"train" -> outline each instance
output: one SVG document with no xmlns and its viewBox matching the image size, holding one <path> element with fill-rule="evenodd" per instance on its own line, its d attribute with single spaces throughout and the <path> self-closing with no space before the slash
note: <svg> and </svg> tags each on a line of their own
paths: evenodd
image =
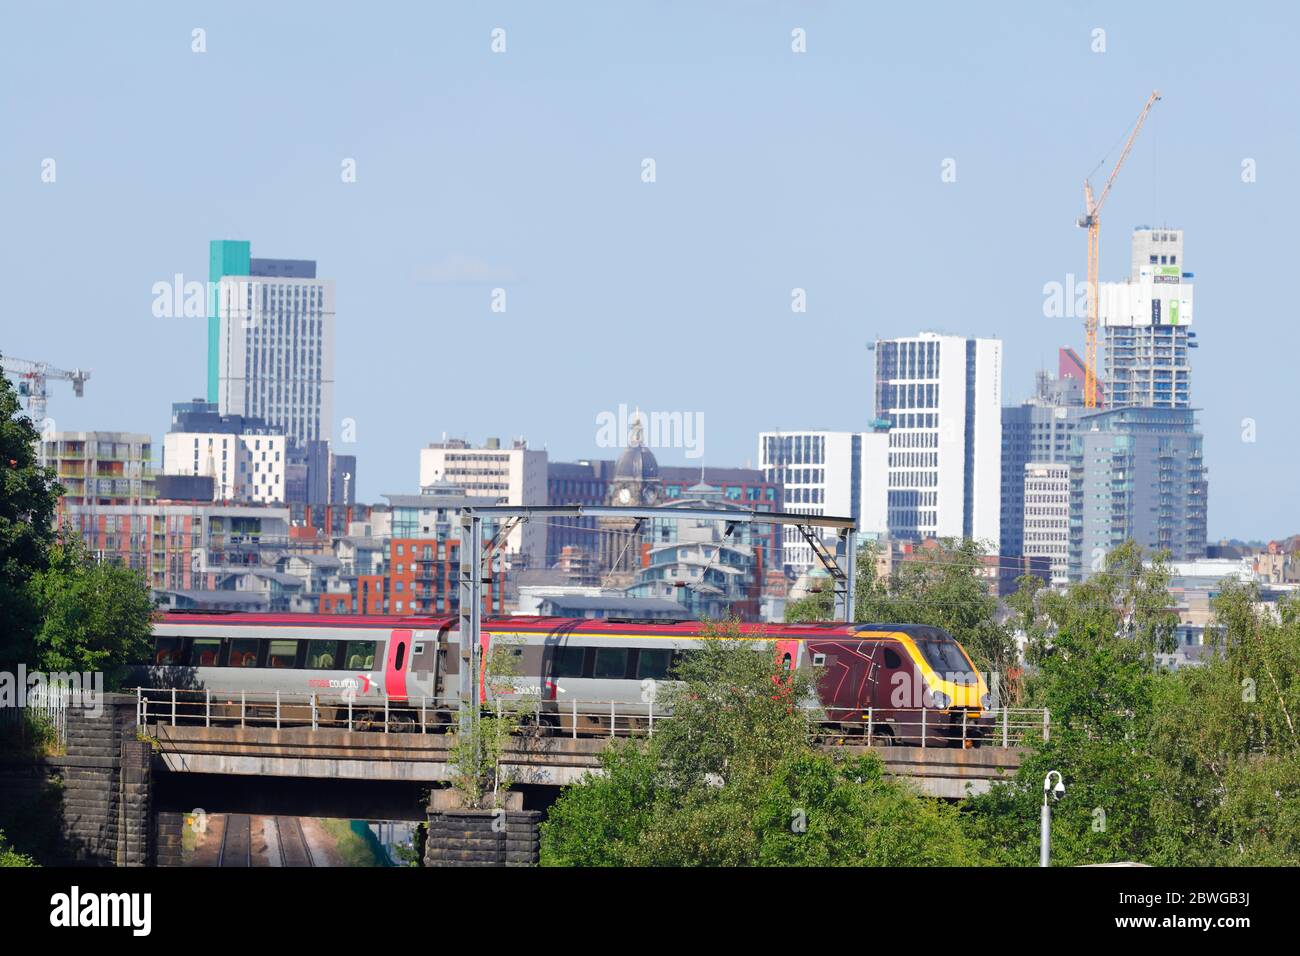
<svg viewBox="0 0 1300 956">
<path fill-rule="evenodd" d="M 168 612 L 154 622 L 152 658 L 128 669 L 127 686 L 198 691 L 226 706 L 265 702 L 281 694 L 349 707 L 348 716 L 362 722 L 382 711 L 385 725 L 420 722 L 422 727 L 452 725 L 459 686 L 459 621 L 455 616 L 401 617 L 203 612 Z M 961 644 L 941 628 L 916 623 L 824 623 L 741 625 L 742 638 L 773 654 L 774 675 L 811 668 L 818 705 L 827 721 L 850 733 L 869 733 L 878 743 L 977 746 L 991 725 L 989 686 Z M 507 616 L 485 618 L 481 624 L 481 660 L 486 661 L 496 647 L 516 656 L 509 686 L 494 686 L 485 673 L 478 674 L 481 701 L 529 695 L 539 719 L 576 735 L 610 733 L 612 708 L 626 720 L 652 720 L 658 683 L 673 680 L 680 661 L 710 638 L 703 622 Z"/>
</svg>

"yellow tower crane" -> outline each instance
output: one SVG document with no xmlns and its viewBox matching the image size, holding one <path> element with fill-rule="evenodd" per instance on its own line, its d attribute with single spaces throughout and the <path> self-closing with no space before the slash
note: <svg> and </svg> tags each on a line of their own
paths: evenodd
<svg viewBox="0 0 1300 956">
<path fill-rule="evenodd" d="M 1099 196 L 1094 197 L 1090 179 L 1085 178 L 1085 214 L 1077 219 L 1077 226 L 1088 229 L 1088 279 L 1089 303 L 1086 324 L 1086 346 L 1084 395 L 1086 408 L 1094 408 L 1097 404 L 1097 351 L 1099 298 L 1098 294 L 1099 242 L 1100 212 L 1131 149 L 1152 107 L 1161 97 L 1158 91 L 1153 91 L 1141 112 Z"/>
</svg>

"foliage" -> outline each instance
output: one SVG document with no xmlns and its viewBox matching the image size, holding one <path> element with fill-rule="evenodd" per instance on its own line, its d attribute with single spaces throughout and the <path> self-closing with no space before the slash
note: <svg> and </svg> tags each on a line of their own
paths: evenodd
<svg viewBox="0 0 1300 956">
<path fill-rule="evenodd" d="M 941 802 L 919 797 L 906 786 L 885 777 L 883 763 L 873 755 L 843 760 L 830 759 L 820 754 L 804 753 L 782 765 L 764 791 L 754 824 L 760 840 L 759 861 L 762 865 L 807 866 L 968 866 L 978 862 L 978 850 L 964 832 L 957 811 Z"/>
<path fill-rule="evenodd" d="M 372 836 L 368 839 L 369 834 L 359 833 L 353 821 L 344 819 L 319 819 L 314 822 L 331 837 L 333 841 L 331 848 L 345 867 L 377 867 L 383 865 L 377 855 L 384 852 Z"/>
<path fill-rule="evenodd" d="M 51 470 L 37 467 L 36 443 L 39 439 L 37 428 L 22 412 L 17 394 L 8 379 L 0 374 L 0 623 L 0 663 L 11 664 L 32 659 L 31 641 L 39 620 L 38 610 L 33 606 L 29 586 L 32 574 L 46 566 L 47 552 L 53 539 L 53 515 L 60 489 Z"/>
<path fill-rule="evenodd" d="M 813 589 L 807 596 L 786 603 L 784 618 L 786 623 L 801 623 L 832 620 L 835 615 L 833 586 L 829 576 L 817 576 L 814 580 Z"/>
<path fill-rule="evenodd" d="M 1220 653 L 1199 666 L 1162 673 L 1156 656 L 1171 649 L 1177 621 L 1168 590 L 1169 573 L 1164 554 L 1145 564 L 1142 550 L 1131 543 L 1108 555 L 1103 570 L 1064 594 L 1044 593 L 1016 609 L 1030 623 L 1028 652 L 1037 669 L 1027 691 L 1034 704 L 1050 709 L 1051 740 L 1034 742 L 1014 780 L 968 802 L 966 809 L 974 834 L 995 862 L 1030 866 L 1037 855 L 1037 820 L 1044 775 L 1053 768 L 1062 772 L 1068 791 L 1053 813 L 1053 863 L 1068 865 L 1129 860 L 1159 865 L 1300 864 L 1300 751 L 1293 728 L 1300 692 L 1300 606 L 1284 600 L 1276 616 L 1259 610 L 1255 588 L 1226 582 L 1215 604 L 1215 637 Z"/>
<path fill-rule="evenodd" d="M 542 826 L 541 863 L 547 866 L 632 866 L 640 862 L 640 839 L 649 828 L 657 795 L 659 779 L 656 749 L 630 739 L 615 744 L 601 754 L 601 774 L 588 776 L 579 784 L 567 788 L 550 810 Z"/>
<path fill-rule="evenodd" d="M 0 832 L 0 868 L 11 867 L 31 867 L 37 865 L 31 857 L 12 848 L 8 842 L 3 832 Z"/>
<path fill-rule="evenodd" d="M 149 654 L 153 605 L 143 573 L 115 563 L 94 561 L 77 538 L 54 544 L 49 550 L 48 565 L 34 574 L 29 584 L 30 597 L 41 618 L 33 642 L 36 666 L 46 672 L 104 672 L 110 680 L 117 669 Z"/>
</svg>

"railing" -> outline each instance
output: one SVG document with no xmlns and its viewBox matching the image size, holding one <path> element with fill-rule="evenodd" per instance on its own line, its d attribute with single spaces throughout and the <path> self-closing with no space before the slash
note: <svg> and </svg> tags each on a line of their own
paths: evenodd
<svg viewBox="0 0 1300 956">
<path fill-rule="evenodd" d="M 0 723 L 19 724 L 25 721 L 38 725 L 43 723 L 49 728 L 59 746 L 67 746 L 68 709 L 74 693 L 66 688 L 38 685 L 25 691 L 26 696 L 23 707 L 7 706 L 0 709 Z"/>
<path fill-rule="evenodd" d="M 852 709 L 822 708 L 825 718 L 819 736 L 824 743 L 836 745 L 857 744 L 892 746 L 989 746 L 1005 748 L 1023 746 L 1033 735 L 1050 740 L 1050 714 L 1045 708 L 991 708 L 975 713 L 961 708 L 945 711 L 921 707 Z"/>
<path fill-rule="evenodd" d="M 418 734 L 455 732 L 458 724 L 459 697 L 413 696 L 406 700 L 260 691 L 216 693 L 206 689 L 137 689 L 137 724 L 142 730 L 152 724 L 216 727 L 302 727 Z M 1032 737 L 1050 738 L 1049 711 L 1039 708 L 996 708 L 975 715 L 963 710 L 938 711 L 931 708 L 839 709 L 809 707 L 810 715 L 817 725 L 814 736 L 823 745 L 1002 747 L 1021 747 Z M 560 701 L 498 699 L 483 704 L 483 716 L 515 716 L 522 733 L 552 737 L 650 737 L 672 714 L 656 703 L 576 698 Z"/>
</svg>

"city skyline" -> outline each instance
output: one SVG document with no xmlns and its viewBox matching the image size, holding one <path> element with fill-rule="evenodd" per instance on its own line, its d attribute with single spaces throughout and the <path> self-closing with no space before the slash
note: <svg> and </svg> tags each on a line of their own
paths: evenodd
<svg viewBox="0 0 1300 956">
<path fill-rule="evenodd" d="M 337 285 L 335 450 L 360 458 L 358 501 L 417 487 L 416 451 L 441 437 L 525 436 L 554 461 L 618 457 L 598 441 L 599 416 L 625 405 L 698 414 L 709 424 L 699 458 L 656 447 L 661 464 L 753 465 L 756 435 L 778 429 L 864 431 L 872 415 L 871 341 L 933 331 L 1003 340 L 1002 404 L 1019 404 L 1063 345 L 1082 351 L 1082 317 L 1046 318 L 1045 286 L 1084 282 L 1086 235 L 1075 227 L 1083 178 L 1126 128 L 1151 88 L 1164 93 L 1106 209 L 1101 244 L 1101 281 L 1126 277 L 1132 229 L 1149 223 L 1186 231 L 1188 270 L 1196 272 L 1199 334 L 1191 387 L 1210 475 L 1209 538 L 1279 538 L 1300 525 L 1282 497 L 1249 494 L 1263 473 L 1287 473 L 1300 427 L 1287 420 L 1287 359 L 1300 337 L 1274 315 L 1263 252 L 1285 246 L 1285 226 L 1268 212 L 1296 202 L 1300 188 L 1281 173 L 1299 157 L 1287 103 L 1284 36 L 1257 10 L 1211 34 L 1153 12 L 1104 6 L 1068 13 L 956 11 L 928 26 L 929 67 L 919 65 L 905 12 L 783 6 L 737 18 L 671 3 L 649 18 L 593 8 L 582 31 L 515 4 L 481 12 L 415 13 L 403 38 L 364 22 L 345 38 L 327 28 L 331 7 L 312 20 L 287 11 L 258 11 L 256 31 L 238 25 L 254 9 L 164 12 L 127 32 L 105 12 L 9 11 L 2 70 L 42 78 L 29 95 L 5 94 L 15 145 L 1 160 L 7 208 L 27 227 L 0 240 L 14 277 L 4 354 L 96 370 L 84 400 L 53 384 L 49 410 L 59 429 L 148 432 L 160 446 L 171 404 L 205 394 L 206 321 L 151 315 L 154 283 L 206 280 L 209 240 L 250 240 L 259 255 L 314 260 Z M 212 136 L 209 109 L 220 92 L 232 136 Z M 344 47 L 368 69 L 330 71 Z M 807 30 L 807 54 L 791 52 L 792 29 Z M 67 124 L 51 130 L 44 116 L 58 102 Z M 490 32 L 506 29 L 507 52 L 493 54 Z M 206 53 L 191 52 L 193 29 L 205 30 Z M 793 290 L 805 290 L 807 312 L 791 312 Z M 1106 29 L 1106 52 L 1092 52 L 1094 28 Z M 494 288 L 506 290 L 506 312 L 491 311 Z M 57 179 L 41 182 L 44 159 L 57 161 Z M 644 159 L 655 159 L 656 182 L 642 182 Z M 1166 62 L 1151 60 L 1152 46 L 1179 51 Z M 357 441 L 341 443 L 341 421 L 352 421 Z M 1245 160 L 1258 163 L 1258 181 L 1242 181 Z M 826 379 L 843 384 L 828 401 Z"/>
</svg>

